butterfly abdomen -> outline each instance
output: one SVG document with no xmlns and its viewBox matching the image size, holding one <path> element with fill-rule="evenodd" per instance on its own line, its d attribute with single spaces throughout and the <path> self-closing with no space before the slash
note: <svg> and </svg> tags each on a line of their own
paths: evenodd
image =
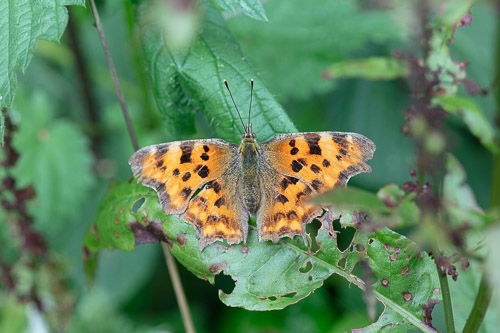
<svg viewBox="0 0 500 333">
<path fill-rule="evenodd" d="M 258 172 L 258 158 L 257 153 L 258 147 L 256 141 L 251 138 L 244 138 L 240 146 L 242 178 L 243 194 L 243 199 L 247 209 L 250 214 L 255 214 L 259 208 L 260 198 L 261 197 L 260 192 Z"/>
</svg>

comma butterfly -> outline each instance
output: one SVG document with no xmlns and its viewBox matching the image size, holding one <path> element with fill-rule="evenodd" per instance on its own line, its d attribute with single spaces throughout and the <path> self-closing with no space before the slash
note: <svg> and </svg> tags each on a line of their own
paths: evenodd
<svg viewBox="0 0 500 333">
<path fill-rule="evenodd" d="M 375 148 L 374 143 L 363 135 L 343 132 L 320 132 L 281 134 L 259 145 L 250 122 L 251 99 L 248 125 L 239 116 L 245 130 L 239 146 L 217 139 L 179 141 L 148 146 L 135 152 L 129 161 L 135 177 L 139 177 L 138 182 L 157 191 L 164 213 L 177 215 L 194 226 L 200 240 L 199 245 L 200 251 L 208 245 L 218 240 L 226 240 L 229 245 L 247 241 L 249 216 L 255 216 L 260 241 L 270 240 L 276 242 L 283 237 L 305 236 L 305 226 L 323 212 L 322 208 L 306 200 L 313 195 L 338 187 L 344 187 L 351 176 L 364 172 L 371 172 L 371 168 L 364 162 L 372 158 Z M 224 81 L 239 115 L 239 112 L 226 81 Z M 253 79 L 251 85 L 251 98 L 253 90 Z"/>
</svg>

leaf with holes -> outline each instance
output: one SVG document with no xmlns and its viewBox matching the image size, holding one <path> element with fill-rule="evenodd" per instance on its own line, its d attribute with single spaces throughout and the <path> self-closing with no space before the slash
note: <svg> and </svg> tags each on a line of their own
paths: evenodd
<svg viewBox="0 0 500 333">
<path fill-rule="evenodd" d="M 420 252 L 414 243 L 389 229 L 382 229 L 370 234 L 357 231 L 354 238 L 346 249 L 340 250 L 336 242 L 336 232 L 332 226 L 332 220 L 340 217 L 327 214 L 315 240 L 319 247 L 318 252 L 312 252 L 310 247 L 305 247 L 299 236 L 292 240 L 283 240 L 276 244 L 258 241 L 256 229 L 251 228 L 247 243 L 230 246 L 219 243 L 208 246 L 201 253 L 194 229 L 191 225 L 175 217 L 164 215 L 155 192 L 138 184 L 126 182 L 111 186 L 101 204 L 94 226 L 90 228 L 84 242 L 84 248 L 87 273 L 91 275 L 95 265 L 96 255 L 101 248 L 131 250 L 137 245 L 165 240 L 171 245 L 173 256 L 195 275 L 212 283 L 216 274 L 222 273 L 230 276 L 237 284 L 230 294 L 219 291 L 219 297 L 226 305 L 240 307 L 251 310 L 268 310 L 281 309 L 306 297 L 322 285 L 325 279 L 335 273 L 362 289 L 366 289 L 365 276 L 354 275 L 353 268 L 362 260 L 369 263 L 377 280 L 372 293 L 387 307 L 381 318 L 401 327 L 416 327 L 426 332 L 434 332 L 426 322 L 422 310 L 426 303 L 439 298 L 438 283 L 434 266 L 427 254 Z M 355 215 L 346 214 L 339 219 L 347 227 L 358 223 Z"/>
<path fill-rule="evenodd" d="M 248 106 L 250 98 L 250 79 L 255 78 L 255 88 L 253 96 L 252 115 L 253 128 L 259 140 L 265 141 L 277 133 L 296 132 L 296 129 L 284 111 L 246 61 L 237 42 L 229 31 L 223 18 L 209 1 L 204 1 L 201 6 L 204 13 L 201 33 L 187 50 L 172 50 L 168 48 L 157 25 L 149 19 L 148 12 L 151 2 L 146 2 L 141 6 L 139 21 L 144 52 L 149 74 L 153 84 L 155 98 L 160 111 L 166 120 L 167 129 L 177 139 L 194 132 L 194 112 L 202 112 L 208 120 L 217 137 L 232 142 L 239 142 L 242 129 L 237 114 L 222 80 L 227 79 L 237 104 Z"/>
<path fill-rule="evenodd" d="M 25 71 L 32 57 L 38 39 L 53 40 L 59 40 L 66 26 L 68 18 L 67 9 L 63 6 L 70 5 L 84 5 L 84 0 L 55 0 L 41 1 L 18 0 L 14 1 L 0 1 L 0 20 L 2 24 L 0 31 L 0 73 L 0 108 L 11 106 L 14 96 L 17 83 L 17 71 Z M 3 142 L 3 119 L 3 114 L 0 114 L 0 142 Z"/>
</svg>

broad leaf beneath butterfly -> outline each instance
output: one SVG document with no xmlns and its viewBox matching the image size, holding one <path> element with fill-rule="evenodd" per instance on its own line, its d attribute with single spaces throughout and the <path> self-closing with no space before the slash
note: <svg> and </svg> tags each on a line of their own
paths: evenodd
<svg viewBox="0 0 500 333">
<path fill-rule="evenodd" d="M 440 298 L 439 287 L 434 264 L 426 253 L 420 251 L 412 241 L 388 229 L 381 229 L 371 234 L 357 232 L 350 246 L 342 252 L 337 246 L 335 232 L 330 222 L 324 222 L 315 239 L 320 251 L 313 252 L 297 237 L 289 241 L 281 241 L 277 244 L 258 241 L 255 229 L 251 228 L 247 243 L 230 246 L 219 243 L 209 246 L 200 253 L 193 226 L 173 216 L 167 216 L 163 213 L 155 192 L 134 182 L 125 182 L 111 186 L 102 203 L 94 224 L 88 231 L 84 241 L 86 273 L 91 277 L 96 264 L 97 254 L 101 248 L 129 250 L 140 244 L 167 240 L 177 260 L 198 277 L 213 283 L 215 275 L 222 272 L 236 280 L 236 287 L 230 294 L 219 291 L 219 297 L 226 305 L 241 307 L 251 310 L 266 310 L 281 309 L 306 297 L 323 284 L 324 280 L 335 273 L 362 289 L 366 288 L 362 277 L 352 272 L 361 259 L 368 261 L 377 279 L 373 293 L 384 305 L 386 309 L 380 320 L 391 323 L 390 327 L 417 328 L 425 332 L 435 332 L 426 322 L 423 312 L 424 307 Z M 345 214 L 341 219 L 344 227 L 352 225 L 356 219 L 354 215 Z"/>
</svg>

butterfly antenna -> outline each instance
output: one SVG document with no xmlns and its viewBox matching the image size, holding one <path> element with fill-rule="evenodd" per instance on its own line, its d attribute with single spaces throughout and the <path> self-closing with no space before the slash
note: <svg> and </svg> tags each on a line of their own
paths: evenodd
<svg viewBox="0 0 500 333">
<path fill-rule="evenodd" d="M 251 85 L 251 89 L 250 102 L 248 116 L 248 124 L 252 123 L 251 122 L 251 110 L 253 95 L 254 80 L 252 78 L 250 81 Z"/>
<path fill-rule="evenodd" d="M 227 82 L 228 81 L 224 79 L 224 83 L 230 95 L 232 101 L 236 109 L 245 132 L 246 132 L 246 126 L 245 126 L 240 113 L 238 108 L 235 102 L 229 87 Z"/>
</svg>

